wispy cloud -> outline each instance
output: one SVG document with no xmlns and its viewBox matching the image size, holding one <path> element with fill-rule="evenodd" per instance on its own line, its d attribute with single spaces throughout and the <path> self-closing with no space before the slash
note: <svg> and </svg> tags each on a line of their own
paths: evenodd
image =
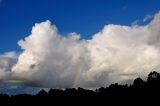
<svg viewBox="0 0 160 106">
<path fill-rule="evenodd" d="M 155 16 L 151 15 L 146 15 L 143 20 L 143 22 L 145 22 L 153 18 Z"/>
<path fill-rule="evenodd" d="M 135 26 L 139 25 L 140 21 L 141 20 L 136 19 L 138 20 L 133 21 L 131 24 L 131 26 Z"/>
</svg>

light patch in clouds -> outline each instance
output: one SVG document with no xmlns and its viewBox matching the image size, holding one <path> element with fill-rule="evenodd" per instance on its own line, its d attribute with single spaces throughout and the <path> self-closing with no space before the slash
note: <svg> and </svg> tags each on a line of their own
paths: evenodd
<svg viewBox="0 0 160 106">
<path fill-rule="evenodd" d="M 46 21 L 33 26 L 31 34 L 27 37 L 23 39 L 18 42 L 19 46 L 23 49 L 23 52 L 19 55 L 17 63 L 13 62 L 5 62 L 8 65 L 2 64 L 7 59 L 11 60 L 15 53 L 8 53 L 1 55 L 4 59 L 4 60 L 0 58 L 0 66 L 0 79 L 1 83 L 7 83 L 24 85 L 46 87 L 62 88 L 69 87 L 98 87 L 105 86 L 112 83 L 119 82 L 119 83 L 134 79 L 139 76 L 142 77 L 146 76 L 151 71 L 155 70 L 159 72 L 160 64 L 160 12 L 154 15 L 154 19 L 148 24 L 144 26 L 125 26 L 109 24 L 104 26 L 102 30 L 94 35 L 90 40 L 81 39 L 80 35 L 75 33 L 71 33 L 66 36 L 61 35 L 58 31 L 55 25 L 52 25 L 50 21 Z M 10 68 L 6 68 L 9 64 Z"/>
</svg>

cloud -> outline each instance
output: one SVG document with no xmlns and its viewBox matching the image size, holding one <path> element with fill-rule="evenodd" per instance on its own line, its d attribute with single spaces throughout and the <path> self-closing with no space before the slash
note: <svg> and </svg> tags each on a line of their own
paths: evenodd
<svg viewBox="0 0 160 106">
<path fill-rule="evenodd" d="M 11 68 L 12 68 L 14 64 L 16 64 L 18 56 L 19 55 L 15 52 L 7 52 L 5 53 L 0 55 L 0 74 L 1 72 L 0 76 L 4 76 L 2 75 L 5 74 L 7 72 L 11 72 Z"/>
<path fill-rule="evenodd" d="M 50 21 L 46 21 L 33 26 L 31 34 L 27 37 L 23 39 L 18 42 L 23 51 L 18 57 L 17 63 L 12 64 L 8 69 L 4 64 L 0 63 L 2 68 L 0 68 L 2 74 L 1 74 L 0 79 L 1 83 L 5 83 L 14 84 L 34 86 L 47 87 L 61 88 L 70 87 L 96 87 L 105 86 L 112 83 L 117 82 L 121 83 L 126 81 L 131 80 L 139 76 L 142 77 L 146 76 L 148 73 L 154 70 L 159 71 L 160 65 L 160 12 L 155 14 L 154 18 L 148 25 L 142 26 L 137 25 L 135 26 L 127 26 L 108 24 L 110 25 L 105 25 L 103 29 L 99 32 L 93 35 L 92 39 L 88 40 L 82 39 L 80 35 L 75 33 L 71 33 L 66 36 L 61 35 L 55 25 L 52 25 Z M 7 59 L 12 59 L 14 53 L 1 55 L 3 57 L 7 56 Z M 7 60 L 0 59 L 0 61 L 5 61 Z M 13 63 L 9 61 L 7 64 Z"/>
<path fill-rule="evenodd" d="M 136 20 L 132 22 L 131 25 L 132 26 L 138 26 L 140 22 L 140 20 Z"/>
<path fill-rule="evenodd" d="M 153 18 L 155 16 L 150 15 L 146 15 L 143 20 L 143 22 L 145 22 Z"/>
</svg>

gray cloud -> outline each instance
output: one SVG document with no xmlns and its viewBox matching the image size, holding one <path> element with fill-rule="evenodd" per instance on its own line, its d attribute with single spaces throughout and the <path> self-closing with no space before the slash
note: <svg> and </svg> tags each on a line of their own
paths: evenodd
<svg viewBox="0 0 160 106">
<path fill-rule="evenodd" d="M 67 87 L 96 87 L 105 86 L 111 83 L 118 82 L 120 83 L 125 81 L 134 79 L 138 76 L 143 77 L 147 75 L 151 71 L 155 70 L 159 71 L 160 65 L 160 13 L 156 13 L 152 21 L 148 25 L 142 26 L 137 25 L 135 26 L 107 25 L 99 32 L 94 35 L 90 40 L 81 39 L 80 35 L 75 33 L 71 33 L 66 36 L 62 36 L 58 31 L 55 25 L 52 25 L 50 21 L 46 21 L 35 25 L 32 29 L 32 31 L 30 35 L 24 39 L 18 42 L 19 46 L 24 50 L 18 57 L 18 62 L 10 62 L 10 55 L 7 55 L 7 59 L 9 59 L 9 61 L 5 59 L 3 60 L 6 54 L 2 56 L 3 58 L 0 58 L 0 81 L 4 83 L 46 87 L 62 88 Z M 2 63 L 6 61 L 6 64 Z"/>
<path fill-rule="evenodd" d="M 12 67 L 17 63 L 18 55 L 16 52 L 7 52 L 1 55 L 0 56 L 0 80 L 2 80 L 7 79 L 6 74 L 10 74 L 11 70 L 12 72 Z"/>
</svg>

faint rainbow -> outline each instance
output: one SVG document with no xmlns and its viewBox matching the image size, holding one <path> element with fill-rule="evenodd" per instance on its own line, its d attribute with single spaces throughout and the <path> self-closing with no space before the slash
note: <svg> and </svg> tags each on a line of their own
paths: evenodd
<svg viewBox="0 0 160 106">
<path fill-rule="evenodd" d="M 78 70 L 76 73 L 72 83 L 71 88 L 77 87 L 76 86 L 78 81 L 81 73 L 81 70 Z"/>
</svg>

